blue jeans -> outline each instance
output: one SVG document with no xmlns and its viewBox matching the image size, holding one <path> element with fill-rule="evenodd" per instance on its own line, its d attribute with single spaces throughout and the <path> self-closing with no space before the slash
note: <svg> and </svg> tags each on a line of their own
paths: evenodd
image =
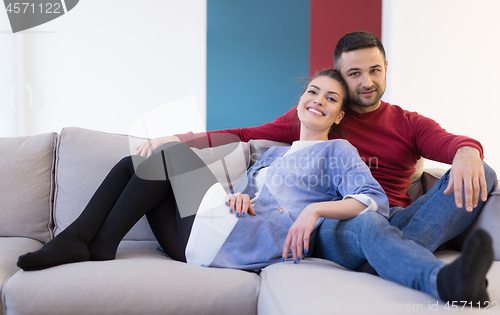
<svg viewBox="0 0 500 315">
<path fill-rule="evenodd" d="M 433 252 L 441 245 L 457 236 L 468 228 L 475 221 L 484 205 L 483 201 L 479 199 L 478 206 L 471 212 L 467 212 L 464 208 L 460 209 L 455 206 L 454 194 L 445 195 L 444 192 L 448 184 L 449 178 L 449 170 L 428 192 L 412 204 L 406 208 L 396 207 L 391 208 L 390 216 L 388 219 L 391 225 L 400 229 L 403 234 L 403 239 L 409 239 L 421 245 L 430 251 Z M 498 181 L 495 171 L 484 162 L 483 163 L 487 185 L 488 194 L 494 190 Z M 465 202 L 464 194 L 462 197 Z"/>
<path fill-rule="evenodd" d="M 375 213 L 365 213 L 352 219 L 343 221 L 326 219 L 320 227 L 316 239 L 313 256 L 330 260 L 350 269 L 357 269 L 368 261 L 381 277 L 427 293 L 439 298 L 436 286 L 437 274 L 445 264 L 436 259 L 432 253 L 437 247 L 458 235 L 471 225 L 477 217 L 484 204 L 480 199 L 477 207 L 470 213 L 456 207 L 453 194 L 447 195 L 443 193 L 448 184 L 449 170 L 428 192 L 414 203 L 406 208 L 397 207 L 391 208 L 391 214 L 388 220 Z M 497 174 L 483 161 L 489 194 L 497 185 Z"/>
</svg>

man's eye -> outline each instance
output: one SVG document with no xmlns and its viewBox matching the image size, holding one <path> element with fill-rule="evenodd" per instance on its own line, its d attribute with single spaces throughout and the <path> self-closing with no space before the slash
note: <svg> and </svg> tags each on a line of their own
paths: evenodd
<svg viewBox="0 0 500 315">
<path fill-rule="evenodd" d="M 359 75 L 359 72 L 352 72 L 354 73 L 350 73 L 349 76 L 352 76 L 350 77 L 355 76 Z"/>
</svg>

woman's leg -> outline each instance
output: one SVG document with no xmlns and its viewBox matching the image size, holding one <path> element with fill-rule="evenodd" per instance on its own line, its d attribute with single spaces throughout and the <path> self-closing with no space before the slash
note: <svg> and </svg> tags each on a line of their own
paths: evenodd
<svg viewBox="0 0 500 315">
<path fill-rule="evenodd" d="M 123 160 L 114 167 L 77 220 L 40 250 L 20 257 L 18 265 L 25 270 L 38 270 L 65 263 L 83 261 L 90 259 L 101 260 L 114 258 L 118 244 L 131 227 L 145 214 L 151 211 L 148 221 L 153 222 L 152 228 L 160 243 L 174 259 L 185 260 L 183 252 L 197 208 L 206 192 L 217 180 L 203 162 L 186 146 L 180 143 L 171 143 L 163 146 L 161 151 L 154 154 L 140 164 L 135 173 L 132 161 L 136 156 Z M 189 200 L 182 200 L 182 208 L 177 222 L 173 223 L 175 211 L 172 201 L 172 191 L 170 182 L 167 178 L 172 180 L 176 197 L 189 198 Z M 177 233 L 173 232 L 177 226 L 182 227 Z M 181 248 L 175 245 L 179 240 Z M 172 170 L 167 172 L 167 165 Z"/>
<path fill-rule="evenodd" d="M 88 241 L 88 246 L 90 253 L 90 260 L 107 260 L 114 259 L 118 245 L 125 235 L 142 216 L 151 210 L 159 208 L 166 212 L 175 211 L 175 207 L 161 207 L 169 204 L 164 202 L 168 197 L 172 197 L 170 182 L 166 178 L 162 153 L 155 153 L 138 165 L 134 173 L 113 206 L 110 212 L 102 222 L 97 232 L 92 239 Z M 146 170 L 150 170 L 148 176 L 140 177 Z"/>
<path fill-rule="evenodd" d="M 166 198 L 159 206 L 149 211 L 146 215 L 149 224 L 155 236 L 161 247 L 168 255 L 171 258 L 178 261 L 186 262 L 185 253 L 185 244 L 181 241 L 180 230 L 177 224 L 177 211 L 175 199 L 172 192 L 171 196 Z"/>
<path fill-rule="evenodd" d="M 99 187 L 83 211 L 77 219 L 63 231 L 53 239 L 47 243 L 38 251 L 34 253 L 29 253 L 20 257 L 18 264 L 23 270 L 35 270 L 47 268 L 52 266 L 71 262 L 84 261 L 89 259 L 89 253 L 87 244 L 95 235 L 126 187 L 134 173 L 132 157 L 125 157 L 113 167 Z"/>
<path fill-rule="evenodd" d="M 195 214 L 207 190 L 218 181 L 201 159 L 189 148 L 181 143 L 176 142 L 167 144 L 161 147 L 160 151 L 143 162 L 137 169 L 135 174 L 119 199 L 95 236 L 89 244 L 90 260 L 107 260 L 114 259 L 118 245 L 125 235 L 142 216 L 146 214 L 152 230 L 163 249 L 174 259 L 185 261 L 184 251 Z M 160 172 L 165 172 L 169 179 L 163 180 L 150 180 L 151 177 L 156 176 Z M 179 211 L 174 207 L 176 200 Z M 180 214 L 176 220 L 176 212 Z"/>
</svg>

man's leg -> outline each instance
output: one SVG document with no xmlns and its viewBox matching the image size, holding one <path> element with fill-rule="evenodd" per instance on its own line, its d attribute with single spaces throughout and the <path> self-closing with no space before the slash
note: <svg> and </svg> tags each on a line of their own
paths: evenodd
<svg viewBox="0 0 500 315">
<path fill-rule="evenodd" d="M 385 218 L 374 212 L 368 212 L 349 220 L 342 221 L 334 220 L 325 220 L 318 234 L 320 240 L 330 239 L 326 247 L 324 242 L 317 242 L 315 248 L 315 255 L 335 262 L 347 268 L 356 269 L 367 260 L 383 278 L 429 294 L 435 297 L 447 300 L 483 302 L 488 300 L 485 283 L 485 275 L 491 264 L 493 257 L 491 239 L 485 231 L 476 231 L 466 243 L 462 256 L 452 264 L 446 265 L 440 261 L 429 251 L 412 241 L 402 239 L 400 231 L 389 224 Z"/>
<path fill-rule="evenodd" d="M 477 207 L 470 213 L 462 209 L 456 207 L 453 194 L 447 195 L 443 193 L 448 184 L 449 176 L 449 170 L 430 190 L 411 205 L 406 208 L 397 207 L 391 208 L 391 215 L 389 219 L 390 224 L 400 229 L 403 234 L 403 239 L 411 240 L 423 246 L 430 251 L 433 252 L 441 245 L 454 238 L 467 229 L 477 218 L 484 204 L 480 199 Z M 483 162 L 487 184 L 488 194 L 494 190 L 498 182 L 496 172 L 484 162 Z M 356 269 L 359 271 L 373 274 L 377 274 L 374 268 L 368 262 Z"/>
<path fill-rule="evenodd" d="M 436 284 L 437 274 L 445 264 L 437 260 L 432 253 L 411 241 L 402 239 L 400 230 L 390 225 L 386 219 L 376 212 L 367 212 L 348 220 L 338 220 L 326 219 L 322 224 L 317 235 L 314 250 L 314 256 L 333 261 L 347 268 L 355 270 L 368 261 L 383 278 L 427 293 L 437 297 L 438 295 Z"/>
<path fill-rule="evenodd" d="M 464 208 L 460 209 L 455 206 L 454 194 L 446 195 L 442 192 L 447 188 L 449 177 L 449 170 L 429 191 L 414 203 L 403 210 L 391 215 L 389 219 L 390 224 L 400 229 L 403 234 L 403 239 L 411 240 L 423 246 L 433 253 L 439 246 L 454 238 L 467 229 L 475 220 L 478 216 L 484 204 L 480 199 L 478 205 L 472 212 L 467 212 Z M 488 190 L 488 194 L 492 192 L 497 184 L 497 174 L 483 161 Z"/>
</svg>

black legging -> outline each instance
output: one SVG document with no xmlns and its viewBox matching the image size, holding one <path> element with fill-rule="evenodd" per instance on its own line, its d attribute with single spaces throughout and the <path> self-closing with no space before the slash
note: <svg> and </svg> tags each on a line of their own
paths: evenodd
<svg viewBox="0 0 500 315">
<path fill-rule="evenodd" d="M 197 209 L 205 193 L 217 180 L 201 159 L 184 144 L 175 142 L 166 144 L 159 148 L 156 152 L 146 159 L 139 156 L 131 156 L 124 158 L 114 166 L 99 187 L 82 213 L 66 230 L 71 230 L 81 235 L 89 243 L 90 256 L 91 260 L 113 259 L 120 241 L 139 219 L 145 214 L 155 236 L 163 250 L 173 259 L 186 262 L 185 250 L 195 215 Z M 191 215 L 181 218 L 181 213 L 186 213 L 185 209 L 178 210 L 174 194 L 175 190 L 177 196 L 182 195 L 184 206 Z M 189 175 L 195 170 L 196 182 Z"/>
<path fill-rule="evenodd" d="M 189 216 L 181 219 L 177 212 L 175 199 L 169 179 L 157 180 L 148 180 L 137 177 L 133 163 L 138 161 L 140 157 L 130 156 L 124 158 L 114 166 L 99 187 L 78 219 L 73 222 L 67 229 L 76 231 L 83 236 L 89 245 L 91 260 L 97 260 L 110 259 L 107 254 L 113 251 L 113 247 L 117 246 L 124 236 L 145 213 L 153 232 L 161 247 L 171 258 L 181 261 L 185 261 L 184 252 L 194 216 Z M 151 158 L 162 158 L 161 154 L 157 154 Z"/>
</svg>

